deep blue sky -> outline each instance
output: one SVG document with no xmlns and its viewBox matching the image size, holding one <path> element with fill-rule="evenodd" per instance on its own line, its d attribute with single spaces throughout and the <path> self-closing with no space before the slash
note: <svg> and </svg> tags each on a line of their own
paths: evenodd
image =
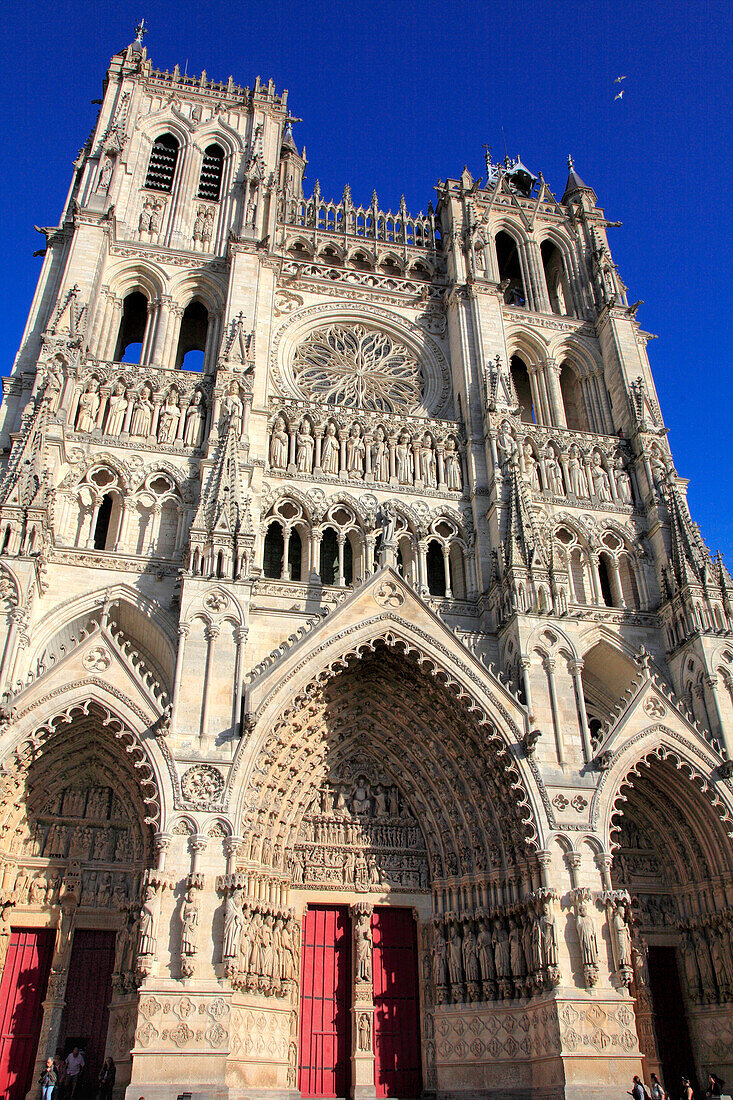
<svg viewBox="0 0 733 1100">
<path fill-rule="evenodd" d="M 438 179 L 459 174 L 465 163 L 475 176 L 482 172 L 482 142 L 503 156 L 503 141 L 560 196 L 566 179 L 566 156 L 572 151 L 579 174 L 594 187 L 609 218 L 623 221 L 623 228 L 609 231 L 614 257 L 629 288 L 630 300 L 645 299 L 638 315 L 643 327 L 661 337 L 650 344 L 650 356 L 679 474 L 691 479 L 689 502 L 712 550 L 722 549 L 733 570 L 733 464 L 727 437 L 732 409 L 730 216 L 732 130 L 729 73 L 733 11 L 727 2 L 587 2 L 502 3 L 425 0 L 416 2 L 254 0 L 73 2 L 33 5 L 12 0 L 4 5 L 3 63 L 0 72 L 5 113 L 0 165 L 7 200 L 2 205 L 4 312 L 0 372 L 10 370 L 41 263 L 31 253 L 43 244 L 32 225 L 57 223 L 69 183 L 72 160 L 88 135 L 109 57 L 129 42 L 141 14 L 151 26 L 146 45 L 155 66 L 172 69 L 176 62 L 193 73 L 251 84 L 257 74 L 290 91 L 290 110 L 305 121 L 295 126 L 296 139 L 308 147 L 307 191 L 318 177 L 325 195 L 337 197 L 349 181 L 356 201 L 367 201 L 376 187 L 382 206 L 395 208 L 404 192 L 410 211 L 425 209 Z M 624 99 L 614 101 L 616 75 L 626 75 Z"/>
</svg>

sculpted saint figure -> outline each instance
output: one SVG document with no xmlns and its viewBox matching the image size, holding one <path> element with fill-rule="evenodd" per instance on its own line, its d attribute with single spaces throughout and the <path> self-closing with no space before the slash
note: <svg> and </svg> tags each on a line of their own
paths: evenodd
<svg viewBox="0 0 733 1100">
<path fill-rule="evenodd" d="M 375 440 L 373 445 L 372 458 L 372 466 L 376 482 L 389 482 L 389 445 L 386 439 L 384 429 L 379 425 L 375 432 Z"/>
<path fill-rule="evenodd" d="M 180 411 L 178 395 L 176 391 L 171 391 L 167 398 L 164 406 L 161 411 L 159 422 L 158 435 L 159 442 L 165 444 L 169 444 L 173 442 L 176 436 L 181 413 Z"/>
<path fill-rule="evenodd" d="M 494 958 L 492 937 L 490 928 L 487 921 L 482 921 L 480 927 L 477 939 L 477 950 L 481 973 L 482 980 L 487 981 L 493 979 L 495 970 L 494 965 Z"/>
<path fill-rule="evenodd" d="M 286 427 L 284 419 L 278 415 L 272 433 L 270 449 L 270 465 L 273 470 L 280 470 L 284 471 L 287 467 L 288 459 L 288 454 L 289 438 L 285 428 Z"/>
<path fill-rule="evenodd" d="M 631 939 L 626 917 L 625 905 L 622 901 L 613 906 L 611 913 L 611 927 L 616 947 L 618 967 L 631 967 Z"/>
<path fill-rule="evenodd" d="M 76 430 L 83 432 L 90 432 L 94 430 L 96 422 L 96 416 L 99 409 L 100 401 L 98 390 L 99 383 L 93 377 L 88 384 L 87 389 L 80 395 L 76 421 Z"/>
<path fill-rule="evenodd" d="M 340 445 L 336 435 L 336 426 L 332 421 L 327 426 L 325 434 L 323 438 L 321 456 L 321 468 L 324 474 L 338 475 L 339 470 Z"/>
<path fill-rule="evenodd" d="M 296 456 L 297 472 L 312 474 L 313 466 L 314 439 L 310 422 L 306 418 L 302 423 L 297 438 L 297 452 Z"/>
<path fill-rule="evenodd" d="M 630 476 L 626 470 L 622 457 L 619 455 L 616 460 L 615 467 L 615 475 L 617 494 L 620 501 L 625 504 L 631 504 L 633 500 L 631 482 Z"/>
<path fill-rule="evenodd" d="M 556 967 L 558 958 L 555 924 L 551 903 L 549 899 L 542 902 L 540 921 L 542 932 L 542 960 L 544 965 L 548 967 Z"/>
<path fill-rule="evenodd" d="M 456 449 L 456 443 L 450 436 L 446 441 L 444 458 L 446 486 L 449 490 L 455 490 L 460 491 L 462 487 L 462 481 L 460 463 L 460 458 Z"/>
<path fill-rule="evenodd" d="M 467 982 L 478 982 L 480 979 L 477 952 L 477 943 L 475 935 L 470 924 L 466 928 L 464 933 L 462 949 L 464 974 Z"/>
<path fill-rule="evenodd" d="M 109 399 L 105 430 L 106 434 L 115 436 L 119 435 L 123 428 L 125 416 L 127 412 L 129 405 L 124 384 L 119 381 L 115 386 L 112 394 Z"/>
<path fill-rule="evenodd" d="M 139 942 L 138 951 L 140 955 L 155 955 L 156 945 L 157 897 L 156 888 L 149 884 L 145 890 L 145 894 L 141 910 L 139 929 Z"/>
<path fill-rule="evenodd" d="M 238 955 L 240 939 L 244 923 L 244 918 L 241 903 L 241 890 L 234 890 L 229 893 L 225 907 L 222 958 L 233 958 Z"/>
<path fill-rule="evenodd" d="M 404 430 L 400 435 L 396 450 L 397 476 L 399 484 L 412 484 L 414 477 L 414 464 L 412 450 L 409 433 Z"/>
<path fill-rule="evenodd" d="M 579 498 L 587 498 L 588 494 L 586 481 L 581 459 L 580 451 L 577 445 L 573 444 L 570 449 L 568 463 L 568 469 L 570 481 L 570 490 L 571 494 Z"/>
<path fill-rule="evenodd" d="M 462 945 L 457 926 L 453 923 L 450 928 L 448 947 L 448 965 L 450 982 L 452 986 L 460 986 L 463 980 L 462 961 Z"/>
<path fill-rule="evenodd" d="M 146 383 L 142 388 L 134 406 L 130 429 L 130 436 L 136 436 L 147 437 L 150 433 L 152 422 L 153 406 L 152 399 L 152 391 Z"/>
<path fill-rule="evenodd" d="M 206 415 L 206 410 L 203 400 L 203 396 L 200 390 L 195 390 L 187 410 L 184 433 L 184 445 L 196 447 L 200 444 Z"/>
<path fill-rule="evenodd" d="M 434 488 L 437 484 L 436 465 L 436 459 L 432 435 L 427 431 L 423 437 L 420 449 L 423 481 L 426 487 Z"/>
<path fill-rule="evenodd" d="M 539 480 L 537 462 L 531 444 L 527 442 L 523 446 L 524 468 L 524 475 L 525 479 L 532 490 L 538 489 L 540 484 Z"/>
<path fill-rule="evenodd" d="M 364 473 L 365 449 L 365 445 L 359 425 L 354 425 L 350 430 L 349 437 L 346 444 L 346 460 L 347 470 L 350 475 L 355 477 L 362 478 Z"/>
<path fill-rule="evenodd" d="M 222 430 L 226 430 L 233 424 L 237 439 L 241 436 L 243 420 L 243 404 L 240 392 L 239 387 L 236 381 L 231 381 L 228 391 L 222 402 Z"/>
<path fill-rule="evenodd" d="M 602 465 L 601 457 L 599 453 L 595 452 L 592 459 L 592 465 L 591 472 L 596 493 L 600 502 L 610 502 L 612 499 L 608 474 Z"/>
<path fill-rule="evenodd" d="M 515 979 L 523 976 L 524 972 L 524 962 L 521 939 L 521 930 L 518 924 L 515 920 L 510 918 L 509 926 L 510 965 L 512 974 Z"/>
<path fill-rule="evenodd" d="M 372 975 L 372 945 L 369 914 L 360 914 L 358 918 L 356 936 L 356 973 L 358 981 L 371 981 Z"/>
<path fill-rule="evenodd" d="M 436 926 L 434 929 L 434 940 L 432 950 L 432 961 L 433 981 L 436 987 L 447 985 L 447 950 L 445 940 L 440 929 Z"/>
<path fill-rule="evenodd" d="M 561 468 L 553 451 L 549 449 L 545 463 L 545 467 L 547 478 L 549 491 L 552 495 L 564 497 L 565 493 Z"/>
<path fill-rule="evenodd" d="M 584 899 L 578 903 L 577 920 L 577 926 L 582 957 L 584 966 L 597 966 L 598 960 L 598 947 L 596 931 L 594 922 L 588 911 L 588 904 Z"/>
<path fill-rule="evenodd" d="M 493 935 L 496 970 L 498 979 L 506 979 L 511 975 L 510 954 L 510 950 L 508 933 L 503 921 L 498 916 L 495 920 Z"/>
<path fill-rule="evenodd" d="M 196 904 L 194 890 L 188 888 L 181 910 L 181 922 L 182 926 L 181 937 L 181 956 L 194 956 L 197 950 L 196 941 L 196 934 L 199 918 L 198 906 Z"/>
</svg>

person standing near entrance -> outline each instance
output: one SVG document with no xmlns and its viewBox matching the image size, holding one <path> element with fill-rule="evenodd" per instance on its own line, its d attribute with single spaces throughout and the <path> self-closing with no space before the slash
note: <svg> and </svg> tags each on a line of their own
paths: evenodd
<svg viewBox="0 0 733 1100">
<path fill-rule="evenodd" d="M 68 1087 L 68 1095 L 71 1100 L 74 1098 L 81 1073 L 85 1065 L 85 1059 L 83 1053 L 75 1046 L 66 1059 L 66 1067 Z"/>
<path fill-rule="evenodd" d="M 649 1095 L 639 1076 L 635 1075 L 633 1078 L 632 1090 L 627 1093 L 635 1100 L 648 1100 Z"/>
<path fill-rule="evenodd" d="M 40 1077 L 41 1095 L 41 1100 L 54 1100 L 54 1094 L 57 1088 L 58 1080 L 52 1057 L 48 1058 L 44 1069 Z"/>
<path fill-rule="evenodd" d="M 656 1074 L 652 1073 L 651 1076 L 651 1100 L 665 1100 L 667 1095 Z"/>
<path fill-rule="evenodd" d="M 682 1077 L 681 1081 L 682 1087 L 681 1100 L 694 1100 L 694 1091 L 691 1085 L 690 1080 L 686 1077 Z"/>
<path fill-rule="evenodd" d="M 116 1069 L 114 1061 L 111 1057 L 107 1057 L 98 1075 L 99 1089 L 99 1100 L 111 1100 L 116 1074 Z"/>
</svg>

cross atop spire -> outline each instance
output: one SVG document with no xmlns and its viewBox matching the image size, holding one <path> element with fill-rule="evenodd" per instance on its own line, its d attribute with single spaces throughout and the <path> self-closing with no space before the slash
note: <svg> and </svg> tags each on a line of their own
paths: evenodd
<svg viewBox="0 0 733 1100">
<path fill-rule="evenodd" d="M 146 19 L 142 18 L 137 25 L 135 29 L 135 40 L 141 44 L 144 37 L 148 32 L 148 29 L 145 24 L 145 20 Z"/>
</svg>

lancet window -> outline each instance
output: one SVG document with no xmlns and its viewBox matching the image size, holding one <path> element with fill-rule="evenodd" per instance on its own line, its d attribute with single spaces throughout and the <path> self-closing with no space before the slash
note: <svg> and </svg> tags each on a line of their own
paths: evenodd
<svg viewBox="0 0 733 1100">
<path fill-rule="evenodd" d="M 208 146 L 204 153 L 198 191 L 199 198 L 214 202 L 218 202 L 220 198 L 223 170 L 225 156 L 224 151 L 220 145 L 215 143 Z"/>
<path fill-rule="evenodd" d="M 151 152 L 145 183 L 147 189 L 171 193 L 179 151 L 179 142 L 172 134 L 166 133 L 155 139 Z"/>
</svg>

